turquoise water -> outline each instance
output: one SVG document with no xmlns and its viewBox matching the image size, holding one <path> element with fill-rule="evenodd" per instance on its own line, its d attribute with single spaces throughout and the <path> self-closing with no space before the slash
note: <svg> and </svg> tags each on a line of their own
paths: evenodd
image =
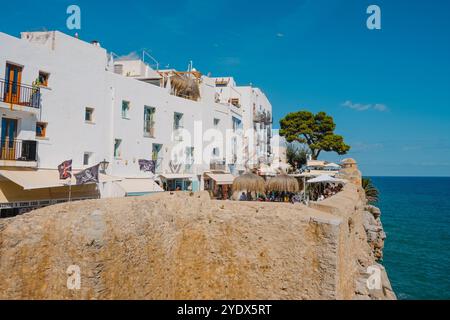
<svg viewBox="0 0 450 320">
<path fill-rule="evenodd" d="M 380 190 L 380 200 L 378 204 L 382 212 L 381 218 L 387 235 L 384 252 L 384 264 L 386 268 L 394 290 L 399 299 L 450 299 L 450 178 L 382 177 L 372 177 L 373 184 Z"/>
</svg>

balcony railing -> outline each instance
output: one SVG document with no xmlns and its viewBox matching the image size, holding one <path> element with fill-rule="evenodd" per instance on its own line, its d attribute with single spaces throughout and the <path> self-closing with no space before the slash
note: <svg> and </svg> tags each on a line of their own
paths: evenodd
<svg viewBox="0 0 450 320">
<path fill-rule="evenodd" d="M 25 85 L 12 81 L 7 81 L 3 79 L 0 79 L 0 101 L 3 102 L 17 105 L 30 107 L 35 108 L 40 108 L 41 102 L 41 95 L 40 88 L 32 86 Z"/>
<path fill-rule="evenodd" d="M 254 111 L 253 114 L 253 121 L 256 123 L 262 123 L 268 125 L 272 124 L 272 117 L 270 112 L 262 111 Z"/>
<path fill-rule="evenodd" d="M 0 141 L 0 160 L 21 161 L 37 161 L 37 141 L 27 140 L 13 140 L 5 139 Z"/>
</svg>

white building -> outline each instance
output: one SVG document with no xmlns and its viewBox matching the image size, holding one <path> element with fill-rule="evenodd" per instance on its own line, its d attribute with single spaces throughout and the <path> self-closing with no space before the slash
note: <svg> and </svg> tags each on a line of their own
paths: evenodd
<svg viewBox="0 0 450 320">
<path fill-rule="evenodd" d="M 260 89 L 249 86 L 237 86 L 234 79 L 231 76 L 226 78 L 214 78 L 216 89 L 216 102 L 233 105 L 239 107 L 242 111 L 243 129 L 245 133 L 251 130 L 256 134 L 245 138 L 245 157 L 249 162 L 249 167 L 257 167 L 262 164 L 270 164 L 273 160 L 271 147 L 272 135 L 272 107 L 267 97 Z"/>
<path fill-rule="evenodd" d="M 233 179 L 230 174 L 237 175 L 253 165 L 271 160 L 271 106 L 265 95 L 258 88 L 237 86 L 232 78 L 226 78 L 226 84 L 219 78 L 207 78 L 194 70 L 179 72 L 175 70 L 154 70 L 138 59 L 128 60 L 114 59 L 98 42 L 89 43 L 53 30 L 53 32 L 24 32 L 19 39 L 0 32 L 0 74 L 6 77 L 0 80 L 1 140 L 0 167 L 0 207 L 5 212 L 17 212 L 19 208 L 28 209 L 68 199 L 69 188 L 72 199 L 134 195 L 161 190 L 160 186 L 170 190 L 202 190 L 209 178 L 208 174 L 222 174 L 221 180 Z M 74 185 L 69 187 L 67 181 L 59 180 L 57 165 L 72 158 L 74 173 L 102 162 L 104 166 L 99 185 Z M 140 159 L 154 160 L 156 164 L 155 173 L 141 172 L 138 163 Z M 253 139 L 250 134 L 243 134 L 240 129 L 256 129 L 258 138 Z M 211 143 L 217 134 L 229 140 Z M 239 147 L 240 138 L 244 143 L 244 148 Z"/>
</svg>

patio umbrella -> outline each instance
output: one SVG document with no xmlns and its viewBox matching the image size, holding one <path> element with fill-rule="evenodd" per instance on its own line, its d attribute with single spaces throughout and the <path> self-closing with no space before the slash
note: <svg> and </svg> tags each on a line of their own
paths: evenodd
<svg viewBox="0 0 450 320">
<path fill-rule="evenodd" d="M 286 174 L 281 174 L 267 181 L 266 189 L 269 191 L 286 192 L 292 192 L 292 193 L 300 191 L 299 184 L 297 180 L 297 179 Z"/>
<path fill-rule="evenodd" d="M 321 175 L 317 177 L 309 180 L 306 182 L 309 183 L 345 183 L 346 181 L 342 179 L 340 179 L 334 178 L 328 175 Z"/>
<path fill-rule="evenodd" d="M 325 165 L 325 169 L 332 170 L 338 170 L 342 167 L 341 166 L 335 163 L 329 163 Z"/>
<path fill-rule="evenodd" d="M 265 183 L 263 178 L 255 174 L 248 172 L 234 179 L 233 184 L 233 191 L 242 191 L 244 190 L 248 192 L 253 192 L 264 193 L 265 191 Z"/>
</svg>

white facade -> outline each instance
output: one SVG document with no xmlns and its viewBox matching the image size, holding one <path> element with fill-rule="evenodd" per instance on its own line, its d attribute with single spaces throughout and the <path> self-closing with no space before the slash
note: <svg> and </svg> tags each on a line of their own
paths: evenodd
<svg viewBox="0 0 450 320">
<path fill-rule="evenodd" d="M 0 159 L 0 170 L 27 167 L 34 170 L 55 169 L 63 160 L 73 159 L 73 170 L 81 170 L 105 160 L 109 163 L 106 173 L 111 176 L 122 178 L 157 178 L 160 174 L 189 176 L 194 190 L 203 188 L 202 174 L 213 169 L 208 161 L 199 161 L 208 146 L 220 161 L 227 157 L 227 163 L 221 169 L 236 174 L 244 170 L 247 162 L 235 164 L 233 160 L 236 145 L 223 143 L 214 149 L 210 144 L 208 133 L 212 129 L 219 131 L 225 138 L 227 130 L 256 128 L 261 141 L 254 141 L 254 158 L 266 161 L 270 158 L 270 136 L 268 131 L 272 126 L 266 121 L 263 126 L 255 122 L 256 113 L 264 111 L 271 114 L 271 105 L 265 95 L 257 88 L 237 86 L 231 77 L 226 87 L 217 87 L 217 78 L 200 77 L 200 98 L 195 101 L 172 95 L 160 74 L 139 60 L 126 60 L 114 61 L 105 49 L 96 44 L 88 43 L 56 31 L 23 33 L 19 39 L 0 32 L 0 76 L 8 77 L 16 65 L 20 72 L 20 84 L 29 87 L 20 89 L 23 96 L 26 89 L 33 94 L 33 84 L 41 72 L 47 75 L 48 83 L 40 88 L 41 106 L 37 109 L 7 98 L 0 99 L 0 108 L 3 118 L 14 119 L 12 126 L 9 119 L 1 122 L 9 127 L 16 125 L 14 139 L 37 141 L 37 157 L 23 162 L 8 156 Z M 195 163 L 174 164 L 172 153 L 175 148 L 194 149 L 190 151 Z M 157 159 L 158 167 L 155 175 L 139 171 L 138 159 Z M 45 125 L 45 136 L 39 138 L 36 134 L 36 123 Z M 113 187 L 104 188 L 102 196 L 118 195 Z M 4 80 L 1 85 L 5 91 L 12 92 Z M 188 138 L 183 137 L 183 141 L 176 137 L 186 131 Z M 11 138 L 3 128 L 2 138 Z M 159 148 L 159 155 L 153 152 Z M 247 151 L 246 157 L 253 155 Z M 31 99 L 25 94 L 25 100 Z M 233 149 L 231 158 L 229 149 Z M 237 102 L 231 98 L 239 98 Z"/>
<path fill-rule="evenodd" d="M 273 159 L 273 150 L 271 149 L 272 127 L 272 105 L 264 93 L 258 88 L 250 86 L 237 86 L 235 80 L 232 77 L 214 78 L 216 86 L 216 101 L 223 104 L 238 105 L 242 111 L 243 131 L 255 133 L 245 138 L 245 156 L 249 161 L 250 166 L 257 167 L 261 164 L 270 164 Z"/>
</svg>

